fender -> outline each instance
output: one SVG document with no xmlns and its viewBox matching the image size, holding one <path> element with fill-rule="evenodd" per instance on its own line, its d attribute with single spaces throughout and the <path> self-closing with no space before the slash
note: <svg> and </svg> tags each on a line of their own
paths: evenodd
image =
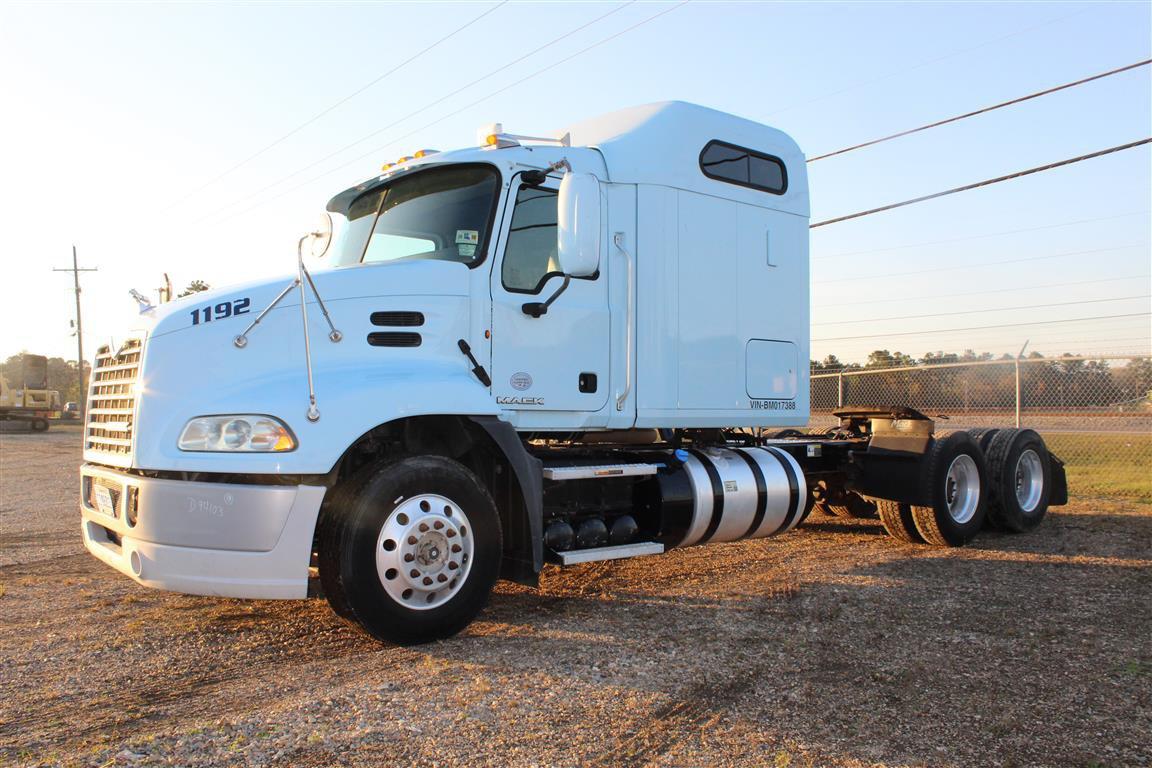
<svg viewBox="0 0 1152 768">
<path fill-rule="evenodd" d="M 543 569 L 542 461 L 527 452 L 519 436 L 510 424 L 490 416 L 472 417 L 472 422 L 483 428 L 503 453 L 514 473 L 524 502 L 524 513 L 528 541 L 523 540 L 524 536 L 508 532 L 509 538 L 506 548 L 506 558 L 530 566 L 530 570 L 522 567 L 509 577 L 519 582 L 535 586 L 537 574 Z"/>
</svg>

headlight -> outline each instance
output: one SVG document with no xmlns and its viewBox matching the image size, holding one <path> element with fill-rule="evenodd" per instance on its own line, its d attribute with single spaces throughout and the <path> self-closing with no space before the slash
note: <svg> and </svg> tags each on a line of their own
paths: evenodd
<svg viewBox="0 0 1152 768">
<path fill-rule="evenodd" d="M 294 436 L 284 423 L 270 416 L 244 414 L 240 415 L 203 416 L 190 420 L 183 429 L 177 445 L 182 451 L 216 452 L 281 452 L 293 450 L 297 445 Z"/>
</svg>

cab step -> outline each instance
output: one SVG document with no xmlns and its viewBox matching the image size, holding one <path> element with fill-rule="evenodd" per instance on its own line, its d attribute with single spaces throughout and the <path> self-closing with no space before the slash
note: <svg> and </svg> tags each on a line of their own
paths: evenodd
<svg viewBox="0 0 1152 768">
<path fill-rule="evenodd" d="M 627 464 L 572 466 L 562 466 L 544 467 L 543 472 L 544 479 L 558 481 L 586 479 L 655 475 L 663 465 L 659 464 L 629 463 Z"/>
<path fill-rule="evenodd" d="M 589 562 L 622 559 L 641 556 L 662 554 L 665 550 L 664 544 L 657 542 L 640 542 L 629 544 L 564 551 L 553 553 L 560 564 L 564 566 Z"/>
</svg>

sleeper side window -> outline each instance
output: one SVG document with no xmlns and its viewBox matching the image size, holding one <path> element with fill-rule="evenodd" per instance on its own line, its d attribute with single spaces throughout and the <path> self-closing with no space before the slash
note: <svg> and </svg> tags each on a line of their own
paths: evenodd
<svg viewBox="0 0 1152 768">
<path fill-rule="evenodd" d="M 557 215 L 558 191 L 524 185 L 518 191 L 506 245 L 501 275 L 504 287 L 509 291 L 527 293 L 539 293 L 547 278 L 560 273 L 557 255 Z"/>
<path fill-rule="evenodd" d="M 783 162 L 778 158 L 767 154 L 719 141 L 713 140 L 706 145 L 700 156 L 700 166 L 703 173 L 710 178 L 775 194 L 783 194 L 787 188 L 787 173 Z"/>
</svg>

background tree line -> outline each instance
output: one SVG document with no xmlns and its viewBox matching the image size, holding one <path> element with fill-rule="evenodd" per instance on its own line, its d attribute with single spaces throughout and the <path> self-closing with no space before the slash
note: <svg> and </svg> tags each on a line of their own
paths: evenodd
<svg viewBox="0 0 1152 768">
<path fill-rule="evenodd" d="M 812 409 L 834 409 L 840 401 L 842 385 L 844 405 L 905 405 L 943 409 L 998 409 L 1015 407 L 1015 368 L 1011 354 L 1000 356 L 966 350 L 963 354 L 931 352 L 918 359 L 898 351 L 880 350 L 872 351 L 864 364 L 843 363 L 833 354 L 820 361 L 810 360 L 812 374 L 876 370 L 874 374 L 812 379 Z M 1024 408 L 1122 407 L 1133 410 L 1146 410 L 1152 407 L 1152 358 L 1140 358 L 1130 361 L 1082 360 L 1070 354 L 1051 359 L 1033 351 L 1020 368 L 1021 401 Z M 941 367 L 946 363 L 986 362 L 1001 361 L 1005 364 Z"/>
</svg>

